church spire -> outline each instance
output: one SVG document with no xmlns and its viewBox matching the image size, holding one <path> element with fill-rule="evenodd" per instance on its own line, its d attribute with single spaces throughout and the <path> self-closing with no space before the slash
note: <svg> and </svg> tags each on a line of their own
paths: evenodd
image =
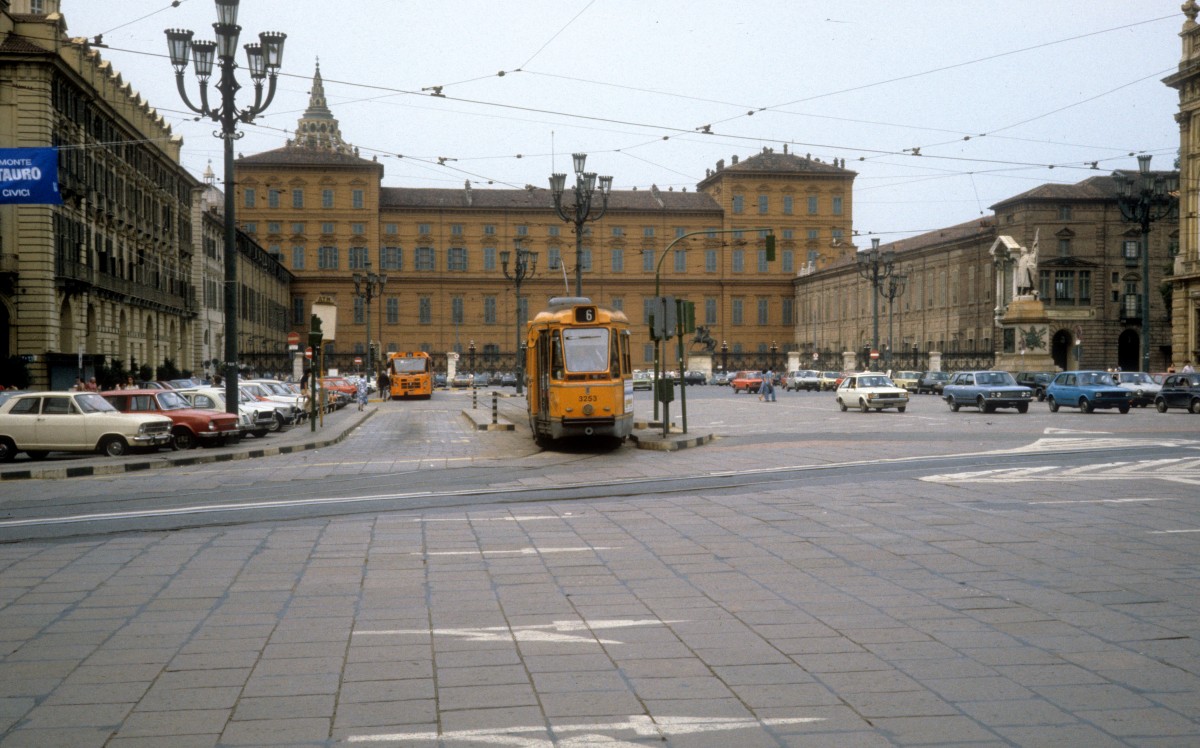
<svg viewBox="0 0 1200 748">
<path fill-rule="evenodd" d="M 298 147 L 325 150 L 341 153 L 348 153 L 353 150 L 342 138 L 338 122 L 328 107 L 318 57 L 310 95 L 309 105 L 299 121 L 296 130 L 296 137 L 291 145 Z"/>
</svg>

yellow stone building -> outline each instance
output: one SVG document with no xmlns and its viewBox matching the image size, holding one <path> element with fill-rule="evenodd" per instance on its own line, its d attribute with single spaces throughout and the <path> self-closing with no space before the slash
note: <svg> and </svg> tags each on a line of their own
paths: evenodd
<svg viewBox="0 0 1200 748">
<path fill-rule="evenodd" d="M 299 120 L 295 138 L 279 149 L 236 159 L 238 222 L 294 274 L 290 315 L 294 330 L 304 333 L 312 303 L 320 296 L 332 297 L 340 310 L 334 342 L 325 348 L 334 365 L 349 371 L 368 349 L 366 304 L 355 292 L 352 274 L 369 271 L 388 275 L 381 296 L 371 299 L 370 342 L 384 351 L 408 349 L 481 355 L 488 368 L 512 364 L 518 314 L 524 320 L 553 296 L 574 294 L 575 254 L 574 226 L 557 217 L 548 188 L 482 189 L 467 182 L 459 189 L 383 187 L 384 166 L 347 143 L 326 103 L 319 67 L 313 81 L 309 107 Z M 696 321 L 731 352 L 765 364 L 773 346 L 781 353 L 795 347 L 796 303 L 793 283 L 801 268 L 824 266 L 851 247 L 853 173 L 840 162 L 766 149 L 747 158 L 718 162 L 693 191 L 648 189 L 613 190 L 604 217 L 585 226 L 582 258 L 584 294 L 599 303 L 623 309 L 633 321 L 635 366 L 649 365 L 653 353 L 644 323 L 658 273 L 663 294 L 686 298 L 696 303 Z M 504 277 L 502 254 L 518 245 L 539 255 L 536 273 L 522 284 L 523 309 L 516 308 L 513 284 Z M 778 245 L 776 260 L 767 261 L 764 228 L 774 231 Z"/>
<path fill-rule="evenodd" d="M 1165 79 L 1165 83 L 1179 91 L 1179 110 L 1176 116 L 1180 130 L 1180 162 L 1179 227 L 1181 231 L 1178 255 L 1175 259 L 1171 281 L 1173 363 L 1178 370 L 1190 362 L 1194 367 L 1200 363 L 1200 224 L 1200 102 L 1200 25 L 1195 21 L 1200 8 L 1194 0 L 1188 0 L 1182 7 L 1186 19 L 1180 34 L 1183 52 L 1177 72 Z"/>
</svg>

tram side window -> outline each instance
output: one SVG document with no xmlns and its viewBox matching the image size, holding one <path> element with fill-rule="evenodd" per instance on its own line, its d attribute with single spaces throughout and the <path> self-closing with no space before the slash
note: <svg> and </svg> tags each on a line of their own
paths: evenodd
<svg viewBox="0 0 1200 748">
<path fill-rule="evenodd" d="M 614 336 L 611 342 L 610 350 L 609 354 L 610 358 L 609 363 L 609 376 L 614 379 L 622 377 L 621 376 L 620 336 Z"/>
<path fill-rule="evenodd" d="M 551 365 L 552 377 L 555 379 L 563 379 L 564 375 L 563 356 L 561 339 L 559 334 L 555 333 L 552 338 L 551 355 Z"/>
<path fill-rule="evenodd" d="M 622 366 L 621 371 L 622 376 L 627 377 L 631 376 L 632 370 L 630 348 L 630 334 L 628 330 L 624 330 L 620 337 L 621 353 Z"/>
</svg>

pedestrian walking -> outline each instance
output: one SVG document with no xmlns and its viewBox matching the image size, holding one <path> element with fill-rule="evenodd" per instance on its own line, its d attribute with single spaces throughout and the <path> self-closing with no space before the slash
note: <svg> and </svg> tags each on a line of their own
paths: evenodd
<svg viewBox="0 0 1200 748">
<path fill-rule="evenodd" d="M 356 393 L 359 411 L 363 411 L 368 401 L 368 394 L 369 390 L 367 380 L 363 377 L 359 377 L 356 383 Z"/>
</svg>

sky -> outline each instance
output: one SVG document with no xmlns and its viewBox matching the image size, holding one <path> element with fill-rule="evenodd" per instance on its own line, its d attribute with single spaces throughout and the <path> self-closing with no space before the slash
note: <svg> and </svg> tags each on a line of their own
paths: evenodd
<svg viewBox="0 0 1200 748">
<path fill-rule="evenodd" d="M 234 146 L 244 156 L 283 147 L 307 105 L 314 69 L 320 64 L 328 102 L 346 140 L 385 166 L 384 186 L 459 188 L 469 179 L 474 189 L 546 187 L 552 171 L 571 172 L 571 153 L 588 153 L 587 170 L 613 176 L 613 189 L 694 189 L 719 159 L 746 158 L 766 148 L 844 161 L 854 172 L 854 231 L 889 242 L 991 214 L 990 205 L 1046 183 L 1074 183 L 1121 168 L 1136 169 L 1136 154 L 1152 153 L 1152 169 L 1172 168 L 1178 151 L 1177 92 L 1161 82 L 1178 67 L 1183 16 L 1177 0 L 1005 0 L 1001 2 L 918 0 L 872 3 L 825 0 L 312 0 L 242 0 L 239 20 L 244 45 L 266 30 L 287 33 L 276 98 Z M 199 39 L 212 39 L 216 12 L 211 0 L 60 0 L 70 36 L 102 37 L 101 55 L 184 137 L 183 165 L 199 177 L 209 163 L 221 175 L 221 144 L 212 121 L 186 111 L 166 54 L 165 28 L 191 28 Z M 240 107 L 253 103 L 251 82 L 239 55 Z M 190 96 L 197 101 L 197 82 L 190 68 L 184 78 Z"/>
</svg>

